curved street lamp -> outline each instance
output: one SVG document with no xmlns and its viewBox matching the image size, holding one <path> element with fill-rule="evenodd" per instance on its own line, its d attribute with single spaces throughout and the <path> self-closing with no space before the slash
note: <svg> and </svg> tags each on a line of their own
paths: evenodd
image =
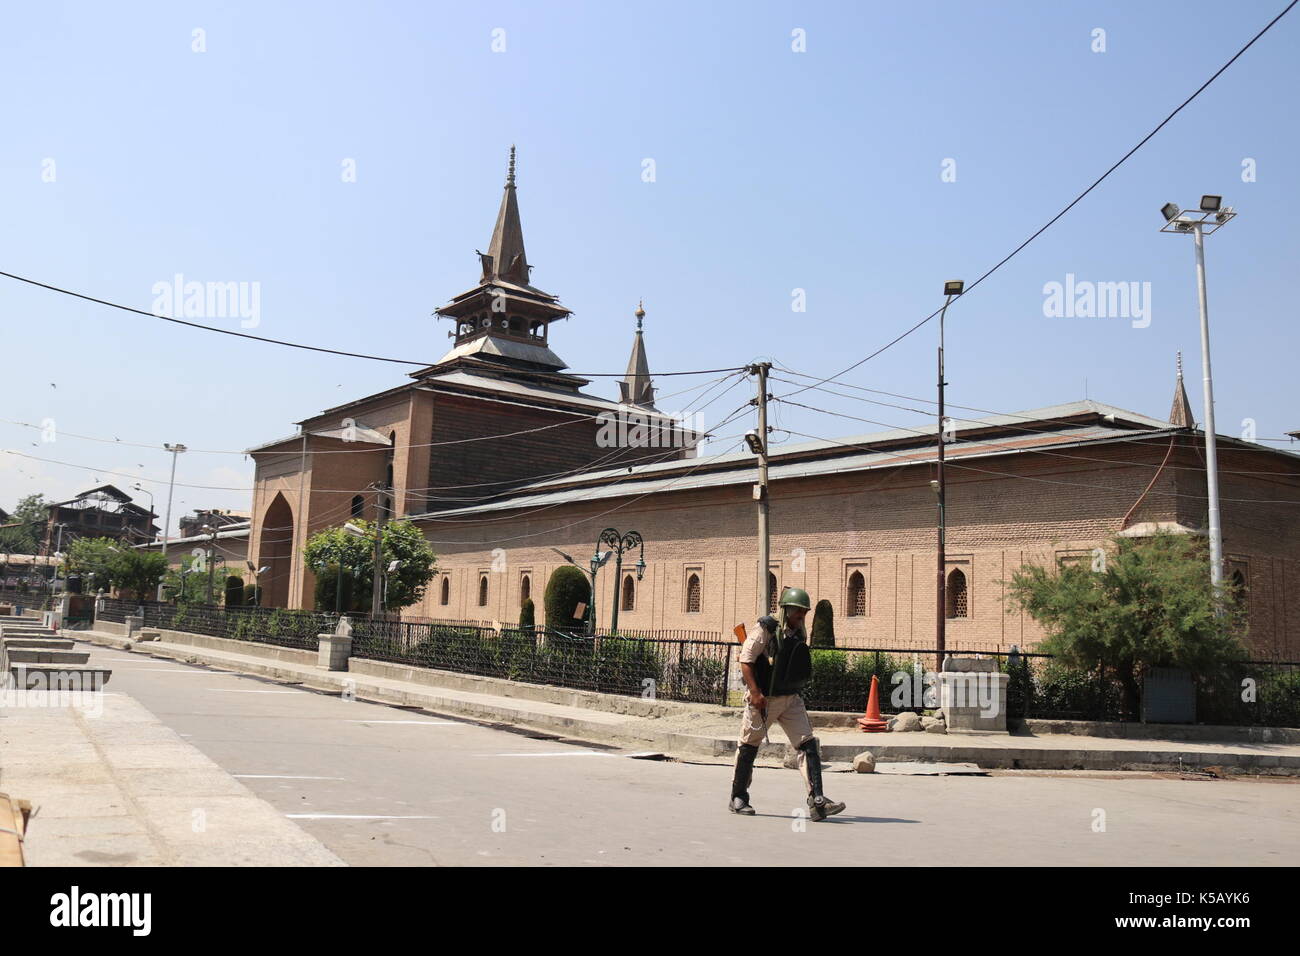
<svg viewBox="0 0 1300 956">
<path fill-rule="evenodd" d="M 639 532 L 631 531 L 624 534 L 613 528 L 607 528 L 602 531 L 597 544 L 598 552 L 601 545 L 607 545 L 616 555 L 615 583 L 611 621 L 611 633 L 617 633 L 618 625 L 618 618 L 621 602 L 622 577 L 621 573 L 623 553 L 634 548 L 640 548 L 640 555 L 636 567 L 638 582 L 642 581 L 646 565 L 644 559 L 644 540 Z"/>
</svg>

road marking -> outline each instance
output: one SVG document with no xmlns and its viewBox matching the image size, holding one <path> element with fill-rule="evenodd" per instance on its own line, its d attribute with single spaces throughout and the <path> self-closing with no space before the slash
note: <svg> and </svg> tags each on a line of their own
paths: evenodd
<svg viewBox="0 0 1300 956">
<path fill-rule="evenodd" d="M 274 779 L 297 780 L 335 780 L 340 781 L 346 779 L 340 777 L 326 776 L 286 775 L 261 774 L 231 774 L 235 779 Z"/>
<path fill-rule="evenodd" d="M 322 814 L 284 814 L 288 819 L 327 819 L 350 820 L 379 820 L 402 819 L 437 819 L 441 817 L 431 816 L 377 815 Z"/>
<path fill-rule="evenodd" d="M 209 688 L 205 689 L 211 692 L 246 693 L 251 694 L 293 694 L 300 693 L 297 691 L 265 690 L 243 689 Z"/>
<path fill-rule="evenodd" d="M 433 726 L 438 725 L 454 725 L 460 722 L 454 721 L 410 720 L 357 719 L 347 719 L 343 722 L 348 722 L 374 724 L 428 725 Z"/>
<path fill-rule="evenodd" d="M 479 757 L 556 757 L 579 756 L 614 757 L 627 756 L 622 754 L 594 751 L 569 751 L 565 752 L 519 753 L 475 754 Z"/>
</svg>

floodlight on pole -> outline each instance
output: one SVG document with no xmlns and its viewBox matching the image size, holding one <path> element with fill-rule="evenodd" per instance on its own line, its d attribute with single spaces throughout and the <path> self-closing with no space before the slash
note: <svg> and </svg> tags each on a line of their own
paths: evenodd
<svg viewBox="0 0 1300 956">
<path fill-rule="evenodd" d="M 1203 239 L 1212 234 L 1237 215 L 1232 208 L 1222 205 L 1222 196 L 1203 194 L 1198 211 L 1184 211 L 1171 216 L 1167 212 L 1174 204 L 1170 203 L 1161 209 L 1167 221 L 1160 231 L 1174 233 L 1192 233 L 1194 240 L 1202 353 L 1205 444 L 1205 463 L 1207 490 L 1211 583 L 1217 590 L 1223 578 L 1223 551 L 1217 459 L 1217 445 L 1214 406 Z"/>
</svg>

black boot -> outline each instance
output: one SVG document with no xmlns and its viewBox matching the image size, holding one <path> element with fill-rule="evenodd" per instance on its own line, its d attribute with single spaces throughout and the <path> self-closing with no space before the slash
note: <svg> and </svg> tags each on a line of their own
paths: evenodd
<svg viewBox="0 0 1300 956">
<path fill-rule="evenodd" d="M 749 804 L 748 788 L 752 779 L 754 764 L 759 747 L 742 743 L 738 747 L 729 808 L 731 812 L 743 815 L 754 815 L 755 811 Z"/>
<path fill-rule="evenodd" d="M 829 816 L 843 812 L 846 804 L 830 800 L 823 794 L 822 773 L 818 741 L 814 736 L 798 748 L 805 754 L 806 767 L 809 789 L 808 803 L 811 818 L 816 822 L 824 820 Z"/>
</svg>

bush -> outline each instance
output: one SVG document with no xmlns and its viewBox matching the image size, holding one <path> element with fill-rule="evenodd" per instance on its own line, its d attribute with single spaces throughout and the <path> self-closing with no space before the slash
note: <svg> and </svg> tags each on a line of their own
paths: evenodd
<svg viewBox="0 0 1300 956">
<path fill-rule="evenodd" d="M 242 578 L 236 575 L 226 577 L 224 591 L 225 589 L 224 602 L 226 607 L 238 607 L 244 605 L 244 586 Z"/>
<path fill-rule="evenodd" d="M 559 566 L 552 574 L 545 590 L 544 600 L 547 629 L 574 635 L 585 630 L 585 623 L 574 618 L 578 604 L 590 602 L 590 585 L 586 574 L 580 569 L 571 565 Z"/>
<path fill-rule="evenodd" d="M 519 621 L 519 629 L 532 630 L 535 626 L 535 608 L 534 603 L 530 597 L 522 602 Z"/>
<path fill-rule="evenodd" d="M 810 644 L 811 648 L 835 648 L 835 643 L 833 612 L 832 605 L 828 600 L 822 599 L 815 606 Z"/>
</svg>

